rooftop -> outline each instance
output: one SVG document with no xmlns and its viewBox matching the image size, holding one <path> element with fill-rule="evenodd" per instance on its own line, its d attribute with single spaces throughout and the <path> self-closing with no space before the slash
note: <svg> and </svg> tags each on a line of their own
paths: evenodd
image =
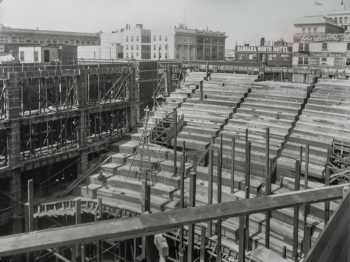
<svg viewBox="0 0 350 262">
<path fill-rule="evenodd" d="M 338 26 L 332 19 L 331 19 L 325 16 L 306 16 L 301 18 L 300 18 L 296 21 L 295 25 L 301 25 L 318 24 L 327 24 L 339 27 Z"/>
<path fill-rule="evenodd" d="M 99 37 L 101 33 L 91 33 L 73 32 L 63 31 L 49 30 L 31 29 L 15 28 L 2 25 L 0 25 L 0 33 L 17 33 L 28 34 L 47 35 L 52 35 L 65 36 L 84 37 Z"/>
</svg>

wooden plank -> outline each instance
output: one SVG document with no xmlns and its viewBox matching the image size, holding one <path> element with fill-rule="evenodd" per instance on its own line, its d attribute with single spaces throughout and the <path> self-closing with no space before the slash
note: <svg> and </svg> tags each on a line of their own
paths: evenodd
<svg viewBox="0 0 350 262">
<path fill-rule="evenodd" d="M 265 212 L 269 210 L 281 209 L 307 203 L 312 204 L 312 203 L 335 200 L 343 198 L 343 188 L 350 186 L 350 184 L 344 184 L 342 185 L 332 186 L 296 192 L 291 192 L 250 199 L 246 199 L 207 206 L 203 206 L 192 208 L 171 210 L 167 212 L 162 212 L 149 215 L 145 214 L 138 217 L 115 220 L 109 220 L 58 228 L 0 237 L 0 256 L 5 256 L 56 247 L 60 246 L 73 245 L 78 242 L 91 242 L 106 239 L 124 240 L 142 236 L 154 234 L 174 229 L 181 225 L 204 222 L 215 219 L 242 216 L 249 214 Z"/>
</svg>

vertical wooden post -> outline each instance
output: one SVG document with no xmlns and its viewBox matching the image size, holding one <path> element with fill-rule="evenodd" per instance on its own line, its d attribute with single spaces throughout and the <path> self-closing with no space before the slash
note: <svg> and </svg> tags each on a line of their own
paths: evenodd
<svg viewBox="0 0 350 262">
<path fill-rule="evenodd" d="M 266 196 L 271 194 L 271 180 L 270 161 L 270 129 L 266 127 L 265 138 L 266 141 L 265 146 L 265 187 L 266 193 L 265 191 Z M 271 211 L 267 211 L 266 214 L 266 218 L 265 237 L 265 244 L 266 248 L 270 248 L 270 227 Z"/>
<path fill-rule="evenodd" d="M 310 212 L 310 205 L 306 203 L 304 206 L 303 218 L 304 236 L 304 242 L 303 240 L 304 246 L 304 254 L 306 255 L 309 250 L 311 247 L 311 238 L 312 228 L 309 227 L 307 223 L 308 216 Z M 305 164 L 304 183 L 304 189 L 307 190 L 308 188 L 309 168 L 309 155 L 310 149 L 309 144 L 306 144 L 305 151 Z"/>
<path fill-rule="evenodd" d="M 177 127 L 178 129 L 177 124 L 178 126 L 177 119 L 177 110 L 175 107 L 174 112 L 174 127 L 175 131 L 174 142 L 173 148 L 174 160 L 174 169 L 173 167 L 174 176 L 177 176 L 177 134 L 178 136 L 177 131 Z"/>
<path fill-rule="evenodd" d="M 246 144 L 245 152 L 246 156 L 245 155 L 246 160 L 245 169 L 245 198 L 248 199 L 250 198 L 250 187 L 251 167 L 251 143 L 249 140 Z M 245 224 L 246 240 L 247 242 L 246 246 L 249 250 L 249 243 L 250 239 L 249 234 L 249 215 L 246 215 L 245 218 Z"/>
<path fill-rule="evenodd" d="M 185 172 L 186 150 L 186 144 L 184 140 L 183 142 L 183 147 L 182 145 L 183 150 L 182 163 L 181 178 L 180 191 L 181 189 L 180 202 L 180 208 L 185 208 L 185 182 L 184 184 L 185 176 Z M 184 260 L 185 245 L 184 244 L 184 228 L 182 225 L 180 228 L 179 238 L 180 236 L 179 251 L 179 256 L 180 262 L 183 262 Z"/>
<path fill-rule="evenodd" d="M 30 232 L 34 230 L 34 190 L 33 181 L 34 180 L 30 179 L 27 184 L 27 190 L 28 194 L 27 201 L 27 217 L 26 215 L 27 222 L 26 224 L 27 230 L 25 231 Z"/>
<path fill-rule="evenodd" d="M 220 140 L 220 148 L 218 152 L 217 167 L 217 203 L 221 203 L 222 201 L 222 160 L 223 140 L 223 136 L 221 133 Z M 221 227 L 222 221 L 220 217 L 217 221 L 217 239 L 216 262 L 221 262 L 222 258 L 222 254 L 221 243 L 222 239 L 221 238 Z"/>
<path fill-rule="evenodd" d="M 209 156 L 208 175 L 208 205 L 212 205 L 213 201 L 213 171 L 214 153 L 214 147 L 215 139 L 213 136 L 212 139 L 209 151 Z M 209 220 L 208 223 L 208 232 L 207 230 L 208 237 L 211 237 L 212 233 L 212 220 Z"/>
<path fill-rule="evenodd" d="M 143 211 L 146 212 L 150 212 L 151 210 L 151 188 L 147 180 L 143 182 L 144 186 L 143 185 L 144 191 L 144 203 Z M 146 171 L 146 175 L 147 177 L 147 172 L 149 171 Z"/>
<path fill-rule="evenodd" d="M 102 241 L 96 241 L 96 261 L 98 262 L 102 262 L 103 258 L 102 249 L 102 245 L 103 247 Z M 102 205 L 103 205 L 102 198 L 98 198 L 98 213 L 96 218 L 95 219 L 97 222 L 98 218 L 101 219 L 102 219 L 103 214 L 103 210 Z"/>
<path fill-rule="evenodd" d="M 204 101 L 204 97 L 203 84 L 203 80 L 201 80 L 200 83 L 200 101 L 203 102 Z"/>
<path fill-rule="evenodd" d="M 203 226 L 201 228 L 201 235 L 200 252 L 200 262 L 205 262 L 205 258 L 206 250 L 205 251 L 206 243 L 206 228 L 207 227 Z"/>
<path fill-rule="evenodd" d="M 298 239 L 299 221 L 299 206 L 295 206 L 294 208 L 293 225 L 293 257 L 294 261 L 298 262 L 298 249 L 299 243 Z M 295 179 L 294 190 L 296 191 L 300 190 L 300 178 L 301 168 L 301 164 L 299 160 L 297 160 L 295 166 Z"/>
<path fill-rule="evenodd" d="M 330 201 L 325 201 L 324 216 L 324 220 L 325 224 L 327 224 L 330 218 Z M 329 186 L 330 184 L 330 168 L 327 166 L 326 165 L 325 172 L 325 186 Z"/>
<path fill-rule="evenodd" d="M 25 224 L 26 232 L 30 232 L 34 230 L 34 192 L 33 181 L 31 178 L 27 183 L 27 199 L 25 217 Z M 26 256 L 26 261 L 31 261 L 31 253 L 27 253 Z"/>
<path fill-rule="evenodd" d="M 312 240 L 312 234 L 314 225 L 306 225 L 305 229 L 304 230 L 304 235 L 303 248 L 304 256 L 306 257 L 307 254 L 311 248 Z"/>
<path fill-rule="evenodd" d="M 81 219 L 81 200 L 79 199 L 75 201 L 75 224 L 80 224 L 82 220 Z M 75 245 L 75 250 L 74 254 L 77 258 L 79 256 L 80 250 L 80 245 L 78 244 Z"/>
<path fill-rule="evenodd" d="M 194 224 L 190 224 L 189 226 L 188 235 L 188 246 L 187 257 L 187 261 L 193 261 L 193 257 L 194 239 L 194 233 L 195 235 L 194 229 L 195 225 Z M 196 203 L 196 172 L 195 170 L 191 170 L 190 179 L 190 205 L 191 207 L 195 207 Z M 193 168 L 196 169 L 196 167 Z M 196 162 L 195 165 L 197 164 Z"/>
<path fill-rule="evenodd" d="M 308 185 L 309 171 L 309 160 L 310 148 L 309 144 L 306 144 L 305 153 L 305 168 L 304 181 L 304 185 L 305 189 L 308 189 Z"/>
<path fill-rule="evenodd" d="M 231 183 L 230 181 L 231 187 L 231 193 L 234 193 L 235 174 L 235 153 L 236 139 L 234 135 L 232 138 L 232 146 L 231 159 L 232 157 L 231 162 Z"/>
<path fill-rule="evenodd" d="M 81 259 L 81 262 L 85 262 L 85 247 L 84 243 L 81 243 L 81 257 L 80 255 Z"/>
<path fill-rule="evenodd" d="M 245 222 L 245 218 L 244 216 L 240 216 L 239 219 L 239 262 L 245 262 L 245 252 L 246 246 L 245 248 L 246 242 L 246 233 Z"/>
</svg>

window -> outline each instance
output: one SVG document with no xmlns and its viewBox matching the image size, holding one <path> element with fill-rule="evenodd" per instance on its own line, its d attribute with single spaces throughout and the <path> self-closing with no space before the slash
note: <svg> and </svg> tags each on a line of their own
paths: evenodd
<svg viewBox="0 0 350 262">
<path fill-rule="evenodd" d="M 133 42 L 134 38 L 135 37 L 131 36 L 131 42 Z"/>
<path fill-rule="evenodd" d="M 299 47 L 298 50 L 299 52 L 303 52 L 304 50 L 304 44 L 303 43 L 299 43 Z"/>
<path fill-rule="evenodd" d="M 168 37 L 166 35 L 165 37 L 165 41 L 167 42 L 168 41 Z"/>
<path fill-rule="evenodd" d="M 156 59 L 156 54 L 154 52 L 153 58 Z"/>
<path fill-rule="evenodd" d="M 350 58 L 346 58 L 346 65 L 349 66 L 350 64 Z"/>
<path fill-rule="evenodd" d="M 347 24 L 348 22 L 348 17 L 344 17 L 344 24 Z"/>
<path fill-rule="evenodd" d="M 309 43 L 305 43 L 304 46 L 304 50 L 305 52 L 309 52 Z"/>
<path fill-rule="evenodd" d="M 303 63 L 303 57 L 298 57 L 298 65 L 302 65 Z"/>
<path fill-rule="evenodd" d="M 338 22 L 338 18 L 336 16 L 335 21 L 336 25 Z"/>
<path fill-rule="evenodd" d="M 308 57 L 304 57 L 300 56 L 299 58 L 298 56 L 298 65 L 308 65 Z"/>
<path fill-rule="evenodd" d="M 304 33 L 305 33 L 306 30 L 304 26 L 302 29 L 303 34 Z"/>
<path fill-rule="evenodd" d="M 313 31 L 314 29 L 314 32 L 317 32 L 317 27 L 314 27 Z"/>
<path fill-rule="evenodd" d="M 159 41 L 163 40 L 162 39 L 162 36 L 160 34 L 159 36 Z"/>
<path fill-rule="evenodd" d="M 322 65 L 327 64 L 327 58 L 323 57 L 322 59 L 321 57 L 321 62 L 320 62 Z"/>
<path fill-rule="evenodd" d="M 24 61 L 24 51 L 20 51 L 20 61 Z"/>
<path fill-rule="evenodd" d="M 339 23 L 342 24 L 343 24 L 343 18 L 341 16 L 339 19 Z"/>
<path fill-rule="evenodd" d="M 48 50 L 44 50 L 44 63 L 46 63 L 50 62 L 50 51 Z"/>
<path fill-rule="evenodd" d="M 322 43 L 322 51 L 327 51 L 328 49 L 328 44 L 326 43 Z"/>
<path fill-rule="evenodd" d="M 136 39 L 137 43 L 139 40 L 139 36 L 137 36 Z"/>
<path fill-rule="evenodd" d="M 347 50 L 350 51 L 350 43 L 347 43 Z"/>
<path fill-rule="evenodd" d="M 168 50 L 168 44 L 165 45 L 165 50 Z"/>
<path fill-rule="evenodd" d="M 39 56 L 38 51 L 35 50 L 34 53 L 34 62 L 38 62 L 39 60 Z"/>
<path fill-rule="evenodd" d="M 156 50 L 156 45 L 153 45 L 153 49 Z"/>
</svg>

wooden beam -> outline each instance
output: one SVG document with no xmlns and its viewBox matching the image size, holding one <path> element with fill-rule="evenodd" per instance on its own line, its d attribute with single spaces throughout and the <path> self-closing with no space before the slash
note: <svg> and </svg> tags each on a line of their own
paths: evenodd
<svg viewBox="0 0 350 262">
<path fill-rule="evenodd" d="M 236 201 L 232 201 L 214 205 L 183 209 L 177 209 L 165 212 L 161 212 L 149 215 L 145 214 L 138 217 L 115 220 L 109 220 L 58 228 L 0 237 L 0 257 L 5 256 L 63 246 L 73 245 L 82 241 L 89 242 L 106 239 L 124 240 L 147 235 L 151 235 L 175 229 L 181 225 L 204 222 L 220 218 L 238 217 L 243 215 L 265 212 L 269 210 L 281 209 L 309 203 L 309 204 L 340 199 L 343 197 L 343 188 L 350 185 L 350 184 L 344 184 L 342 185 L 332 186 L 296 192 L 292 192 Z"/>
<path fill-rule="evenodd" d="M 205 258 L 206 252 L 205 247 L 206 249 L 206 228 L 207 227 L 203 226 L 201 228 L 201 235 L 200 252 L 200 262 L 205 262 Z"/>
<path fill-rule="evenodd" d="M 180 188 L 180 208 L 185 208 L 185 183 L 184 183 L 186 172 L 185 168 L 186 154 L 186 145 L 185 141 L 183 141 L 182 150 L 183 148 L 182 165 L 181 175 Z M 184 227 L 182 226 L 180 226 L 179 239 L 180 237 L 179 250 L 179 256 L 180 262 L 183 262 L 184 260 L 184 253 L 185 249 L 184 240 Z"/>
<path fill-rule="evenodd" d="M 212 205 L 213 201 L 213 169 L 214 153 L 214 149 L 213 149 L 215 141 L 215 139 L 213 136 L 210 146 L 209 151 L 209 155 L 208 174 L 208 205 Z M 212 233 L 212 226 L 213 228 L 212 222 L 210 219 L 208 222 L 208 228 L 207 233 L 208 237 L 211 237 Z"/>
<path fill-rule="evenodd" d="M 295 262 L 297 262 L 299 258 L 298 257 L 298 251 L 299 243 L 298 239 L 299 225 L 299 207 L 297 204 L 295 207 L 294 205 L 293 230 L 293 257 Z M 300 180 L 301 166 L 301 162 L 297 160 L 295 166 L 295 183 L 294 188 L 296 191 L 300 190 Z"/>
<path fill-rule="evenodd" d="M 271 183 L 270 162 L 270 129 L 266 127 L 265 136 L 265 141 L 266 139 L 265 146 L 265 194 L 270 196 L 271 192 Z M 265 234 L 265 244 L 266 248 L 270 248 L 270 227 L 271 211 L 267 211 L 265 215 L 266 219 Z"/>
<path fill-rule="evenodd" d="M 188 244 L 187 257 L 187 261 L 193 261 L 194 240 L 195 232 L 195 225 L 196 224 L 192 223 L 189 225 L 188 234 Z M 196 203 L 196 172 L 192 170 L 191 169 L 190 180 L 190 205 L 191 207 L 195 207 Z"/>
<path fill-rule="evenodd" d="M 174 143 L 173 148 L 174 160 L 173 164 L 174 162 L 173 170 L 174 176 L 177 176 L 177 135 L 178 137 L 177 131 L 178 125 L 177 120 L 178 122 L 177 115 L 177 110 L 175 107 L 174 112 L 174 126 L 175 130 Z"/>
<path fill-rule="evenodd" d="M 231 187 L 231 193 L 234 193 L 234 189 L 235 173 L 235 150 L 236 142 L 236 138 L 234 135 L 232 138 L 232 146 L 231 159 L 232 157 L 231 162 L 231 183 L 230 181 Z"/>
</svg>

